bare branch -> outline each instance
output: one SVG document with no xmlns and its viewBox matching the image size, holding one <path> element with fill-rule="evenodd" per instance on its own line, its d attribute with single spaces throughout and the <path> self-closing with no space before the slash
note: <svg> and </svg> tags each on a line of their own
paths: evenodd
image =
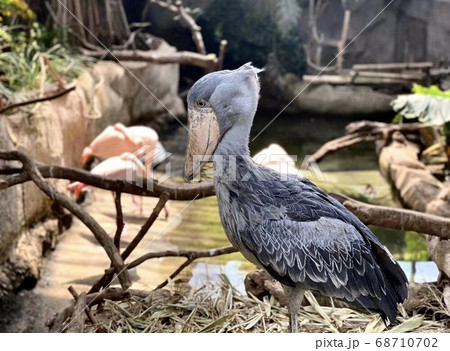
<svg viewBox="0 0 450 351">
<path fill-rule="evenodd" d="M 424 213 L 411 210 L 372 205 L 361 202 L 355 200 L 340 194 L 331 193 L 330 195 L 337 199 L 348 209 L 352 212 L 366 225 L 374 225 L 394 229 L 411 231 L 436 236 L 445 239 L 450 239 L 450 219 L 443 217 Z"/>
<path fill-rule="evenodd" d="M 28 155 L 19 151 L 9 151 L 7 152 L 0 152 L 0 159 L 9 160 L 16 160 L 21 162 L 30 179 L 48 196 L 54 201 L 70 211 L 74 215 L 82 221 L 91 231 L 104 249 L 110 259 L 113 266 L 118 276 L 120 283 L 125 290 L 132 285 L 129 276 L 128 271 L 126 271 L 124 263 L 112 240 L 101 226 L 96 222 L 94 218 L 87 213 L 83 208 L 64 195 L 56 191 L 54 187 L 48 184 L 42 176 L 37 167 Z"/>
<path fill-rule="evenodd" d="M 157 204 L 149 217 L 138 233 L 122 254 L 123 261 L 124 259 L 125 261 L 141 241 L 147 233 L 155 221 L 169 199 L 169 194 L 166 192 L 161 195 L 161 196 Z"/>
<path fill-rule="evenodd" d="M 233 253 L 238 251 L 236 247 L 230 246 L 211 250 L 203 251 L 168 251 L 160 253 L 152 253 L 145 255 L 129 264 L 130 269 L 133 263 L 136 266 L 141 263 L 148 259 L 157 257 L 157 255 L 160 257 L 185 257 L 188 259 L 183 263 L 164 281 L 155 288 L 155 290 L 161 289 L 169 283 L 169 279 L 173 279 L 183 271 L 187 267 L 194 261 L 199 258 L 208 257 L 213 257 Z"/>
<path fill-rule="evenodd" d="M 0 114 L 12 109 L 24 106 L 31 104 L 47 101 L 55 99 L 60 97 L 76 89 L 75 85 L 72 85 L 67 88 L 62 90 L 60 89 L 62 88 L 58 88 L 56 93 L 55 93 L 41 97 L 34 99 L 17 103 L 15 103 L 8 105 L 2 109 L 0 110 Z"/>
<path fill-rule="evenodd" d="M 90 309 L 86 306 L 85 309 L 84 309 L 87 316 L 91 322 L 91 323 L 95 324 L 99 323 L 98 322 L 96 318 L 92 313 Z M 74 286 L 69 286 L 69 288 L 68 289 L 71 294 L 75 300 L 77 302 L 80 296 L 73 287 Z M 86 304 L 86 295 L 84 292 L 84 300 L 85 306 Z"/>
<path fill-rule="evenodd" d="M 182 51 L 171 53 L 162 53 L 155 51 L 131 50 L 112 50 L 109 52 L 105 50 L 91 51 L 93 50 L 79 49 L 83 55 L 94 57 L 107 57 L 114 58 L 121 61 L 141 61 L 159 64 L 174 64 L 172 63 L 197 66 L 209 70 L 213 71 L 216 67 L 218 60 L 215 54 L 204 55 L 199 53 L 186 51 Z"/>
<path fill-rule="evenodd" d="M 218 60 L 217 66 L 217 70 L 221 70 L 223 69 L 224 59 L 225 61 L 226 48 L 228 44 L 227 40 L 221 40 L 220 44 Z"/>
<path fill-rule="evenodd" d="M 192 259 L 188 259 L 178 267 L 170 276 L 156 287 L 155 290 L 161 289 L 169 283 L 169 280 L 172 280 L 181 273 L 184 269 L 190 265 L 193 261 Z"/>
<path fill-rule="evenodd" d="M 76 299 L 73 312 L 72 317 L 71 323 L 65 328 L 66 332 L 71 333 L 83 333 L 84 331 L 85 321 L 86 317 L 84 312 L 86 308 L 86 293 L 82 292 Z"/>
<path fill-rule="evenodd" d="M 205 181 L 197 185 L 169 185 L 159 184 L 158 180 L 154 180 L 140 179 L 138 184 L 142 184 L 142 187 L 123 180 L 115 180 L 93 174 L 87 171 L 75 168 L 56 166 L 50 166 L 39 164 L 38 168 L 43 178 L 49 178 L 64 179 L 72 181 L 79 181 L 88 185 L 107 190 L 114 191 L 120 190 L 123 193 L 142 196 L 157 197 L 161 196 L 164 192 L 168 192 L 170 200 L 185 200 L 189 201 L 198 198 L 198 199 L 215 195 L 214 189 L 212 181 Z M 6 183 L 8 187 L 32 180 L 27 172 L 7 176 L 2 180 Z M 12 151 L 0 151 L 0 159 L 11 159 L 6 157 Z M 13 172 L 13 169 L 6 169 L 7 173 Z"/>
<path fill-rule="evenodd" d="M 115 192 L 115 197 L 116 219 L 116 232 L 114 238 L 114 244 L 120 254 L 120 246 L 121 236 L 123 231 L 124 225 L 122 208 L 121 201 L 121 191 L 119 190 Z"/>
<path fill-rule="evenodd" d="M 156 258 L 169 257 L 184 257 L 188 259 L 193 261 L 200 258 L 208 258 L 238 252 L 238 250 L 233 246 L 228 246 L 209 250 L 200 251 L 184 250 L 171 250 L 159 252 L 151 252 L 144 255 L 129 263 L 127 266 L 128 269 L 131 269 L 139 265 L 148 260 Z"/>
<path fill-rule="evenodd" d="M 195 44 L 197 51 L 201 54 L 205 55 L 207 54 L 201 32 L 201 27 L 197 25 L 195 21 L 186 11 L 183 5 L 182 1 L 178 0 L 174 5 L 168 2 L 157 0 L 151 0 L 150 2 L 155 4 L 172 12 L 179 15 L 182 20 L 187 24 L 190 29 L 192 34 L 192 38 Z"/>
<path fill-rule="evenodd" d="M 138 233 L 133 240 L 128 246 L 121 256 L 125 261 L 141 241 L 144 237 L 159 215 L 159 214 L 164 207 L 169 197 L 168 193 L 163 193 L 160 198 L 159 202 L 157 204 L 149 217 Z M 104 275 L 93 285 L 89 291 L 89 293 L 93 293 L 99 291 L 103 288 L 109 285 L 113 279 L 114 275 L 114 269 L 110 269 L 105 271 Z"/>
<path fill-rule="evenodd" d="M 308 162 L 317 161 L 329 154 L 338 150 L 355 145 L 359 143 L 387 139 L 396 131 L 399 131 L 405 133 L 411 133 L 418 134 L 419 129 L 427 127 L 419 123 L 395 124 L 391 124 L 379 122 L 367 121 L 359 121 L 357 122 L 353 122 L 346 126 L 346 131 L 347 135 L 334 139 L 322 145 L 310 158 Z"/>
<path fill-rule="evenodd" d="M 310 157 L 307 162 L 309 163 L 313 161 L 317 162 L 317 161 L 321 159 L 328 154 L 347 147 L 355 145 L 362 142 L 368 142 L 377 140 L 382 138 L 378 135 L 368 135 L 361 133 L 356 133 L 334 139 L 324 144 L 312 155 Z"/>
<path fill-rule="evenodd" d="M 187 13 L 183 5 L 181 0 L 177 0 L 176 3 L 177 9 L 180 16 L 187 24 L 189 27 L 192 33 L 192 37 L 195 44 L 198 52 L 205 55 L 207 54 L 203 39 L 201 32 L 201 27 L 197 25 L 197 24 L 193 18 Z"/>
</svg>

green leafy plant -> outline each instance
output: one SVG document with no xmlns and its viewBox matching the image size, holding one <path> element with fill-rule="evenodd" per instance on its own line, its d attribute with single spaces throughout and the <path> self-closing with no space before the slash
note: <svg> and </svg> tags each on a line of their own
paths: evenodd
<svg viewBox="0 0 450 351">
<path fill-rule="evenodd" d="M 411 119 L 417 118 L 420 122 L 432 125 L 444 125 L 450 122 L 450 90 L 446 91 L 442 91 L 438 86 L 424 87 L 414 83 L 412 90 L 414 94 L 402 95 L 395 99 L 391 104 L 393 108 L 398 114 L 394 121 L 401 122 L 402 118 Z"/>
<path fill-rule="evenodd" d="M 64 41 L 62 33 L 46 31 L 41 28 L 38 23 L 34 22 L 27 26 L 23 25 L 9 26 L 0 24 L 0 85 L 3 85 L 3 90 L 15 92 L 34 89 L 38 88 L 41 78 L 41 68 L 39 60 L 41 53 L 45 55 L 60 75 L 65 79 L 69 81 L 79 75 L 81 72 L 91 60 L 83 56 L 75 54 L 66 46 L 60 43 Z M 49 83 L 53 82 L 53 77 L 49 76 L 45 78 Z"/>
<path fill-rule="evenodd" d="M 414 83 L 412 90 L 414 94 L 402 95 L 390 103 L 397 115 L 394 119 L 394 123 L 401 123 L 403 118 L 410 119 L 417 119 L 421 122 L 426 124 L 433 125 L 442 126 L 441 132 L 446 142 L 440 141 L 424 150 L 422 154 L 427 154 L 431 155 L 437 151 L 444 150 L 450 160 L 450 90 L 442 91 L 439 87 L 434 85 L 429 87 L 425 87 Z M 448 161 L 445 168 L 449 170 L 450 164 Z"/>
<path fill-rule="evenodd" d="M 35 13 L 28 7 L 27 3 L 23 0 L 0 0 L 0 22 L 2 22 L 6 19 L 17 17 L 25 21 L 33 21 L 36 17 Z"/>
</svg>

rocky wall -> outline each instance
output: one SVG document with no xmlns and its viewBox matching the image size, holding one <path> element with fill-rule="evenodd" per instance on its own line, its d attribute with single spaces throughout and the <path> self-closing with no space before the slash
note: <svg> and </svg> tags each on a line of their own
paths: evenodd
<svg viewBox="0 0 450 351">
<path fill-rule="evenodd" d="M 75 90 L 57 99 L 28 106 L 0 115 L 0 149 L 5 150 L 17 149 L 28 152 L 38 162 L 67 166 L 79 166 L 79 161 L 82 150 L 96 135 L 108 125 L 118 122 L 126 124 L 163 122 L 173 119 L 172 114 L 176 116 L 185 116 L 185 110 L 182 101 L 178 96 L 179 66 L 175 64 L 157 65 L 139 62 L 127 62 L 125 67 L 118 63 L 109 61 L 95 63 L 78 78 Z M 32 287 L 34 282 L 38 279 L 43 257 L 47 250 L 54 247 L 61 226 L 55 218 L 52 203 L 33 183 L 30 182 L 0 191 L 0 298 L 23 287 Z M 52 184 L 60 191 L 64 191 L 68 182 L 51 180 Z M 163 42 L 158 50 L 169 52 L 176 49 Z"/>
</svg>

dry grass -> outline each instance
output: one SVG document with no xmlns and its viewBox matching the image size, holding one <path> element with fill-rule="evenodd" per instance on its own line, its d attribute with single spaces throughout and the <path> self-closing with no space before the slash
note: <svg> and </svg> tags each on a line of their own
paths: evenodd
<svg viewBox="0 0 450 351">
<path fill-rule="evenodd" d="M 242 295 L 225 282 L 222 287 L 192 291 L 184 295 L 172 294 L 164 300 L 134 297 L 120 302 L 107 301 L 97 315 L 99 321 L 108 332 L 127 332 L 131 333 L 154 332 L 287 332 L 289 323 L 287 310 L 272 299 L 259 300 L 255 298 Z M 408 316 L 404 309 L 400 309 L 402 316 L 398 318 L 399 324 L 391 328 L 386 328 L 379 316 L 361 313 L 345 308 L 324 307 L 319 305 L 312 294 L 308 294 L 307 298 L 311 305 L 304 308 L 299 316 L 300 328 L 301 332 L 365 332 L 369 333 L 378 332 L 448 332 L 448 319 L 437 321 L 419 314 Z M 98 330 L 98 325 L 87 324 L 85 332 L 94 332 Z"/>
</svg>

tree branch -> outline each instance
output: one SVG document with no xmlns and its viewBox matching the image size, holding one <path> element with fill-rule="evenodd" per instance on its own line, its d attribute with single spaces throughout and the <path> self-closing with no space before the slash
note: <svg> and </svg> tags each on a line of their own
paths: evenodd
<svg viewBox="0 0 450 351">
<path fill-rule="evenodd" d="M 93 324 L 97 324 L 98 322 L 96 318 L 92 313 L 89 307 L 87 307 L 86 302 L 86 295 L 84 292 L 81 294 L 84 294 L 84 302 L 85 306 L 84 310 L 86 315 Z M 69 286 L 69 288 L 68 289 L 71 294 L 77 303 L 80 296 L 77 292 L 73 287 L 74 286 Z"/>
<path fill-rule="evenodd" d="M 354 122 L 347 125 L 346 130 L 347 135 L 334 139 L 322 145 L 310 158 L 307 162 L 318 161 L 330 153 L 337 151 L 341 149 L 355 145 L 359 143 L 387 139 L 396 131 L 398 131 L 409 134 L 414 133 L 414 134 L 418 133 L 419 129 L 427 127 L 419 123 L 395 124 L 391 124 L 379 122 L 367 121 L 357 121 L 359 122 Z"/>
<path fill-rule="evenodd" d="M 25 153 L 18 151 L 9 151 L 7 152 L 0 152 L 0 159 L 15 161 L 20 161 L 29 177 L 39 188 L 43 192 L 54 201 L 67 209 L 87 226 L 104 249 L 108 256 L 118 276 L 121 285 L 125 289 L 131 286 L 131 282 L 123 261 L 113 242 L 101 226 L 80 206 L 64 195 L 56 191 L 54 187 L 47 183 L 30 157 Z"/>
<path fill-rule="evenodd" d="M 170 11 L 175 14 L 178 14 L 182 20 L 186 23 L 191 31 L 193 40 L 195 44 L 197 51 L 201 54 L 205 55 L 207 54 L 201 32 L 201 27 L 197 25 L 195 21 L 186 11 L 183 5 L 182 1 L 178 0 L 174 5 L 168 2 L 157 0 L 150 0 L 150 2 Z"/>
<path fill-rule="evenodd" d="M 157 204 L 149 217 L 138 233 L 133 240 L 128 246 L 121 256 L 124 261 L 125 261 L 141 241 L 144 237 L 159 215 L 159 214 L 164 207 L 169 197 L 168 193 L 163 193 L 160 198 L 159 202 Z M 110 269 L 105 271 L 104 275 L 92 286 L 88 293 L 92 293 L 97 292 L 101 289 L 109 285 L 113 279 L 114 275 L 114 270 L 110 268 Z"/>
<path fill-rule="evenodd" d="M 74 90 L 75 90 L 76 86 L 72 85 L 67 88 L 59 91 L 50 95 L 45 96 L 38 98 L 25 101 L 8 105 L 2 109 L 0 110 L 0 114 L 12 109 L 24 106 L 31 104 L 47 101 L 55 99 L 60 97 Z"/>
<path fill-rule="evenodd" d="M 175 277 L 194 261 L 200 258 L 209 258 L 238 252 L 238 249 L 233 246 L 231 246 L 202 251 L 182 250 L 171 250 L 159 252 L 152 252 L 145 254 L 126 265 L 128 270 L 136 267 L 150 259 L 168 257 L 186 257 L 186 261 L 171 274 L 170 277 L 156 287 L 155 290 L 159 289 L 167 285 L 169 279 L 173 279 Z M 106 270 L 104 276 L 95 284 L 101 287 L 104 282 L 114 274 L 114 270 L 111 268 Z M 92 287 L 88 294 L 91 294 L 100 289 Z M 107 283 L 102 286 L 106 286 L 109 283 Z"/>
<path fill-rule="evenodd" d="M 193 18 L 187 13 L 183 5 L 181 0 L 177 0 L 179 1 L 176 1 L 176 5 L 178 12 L 180 16 L 186 23 L 189 27 L 192 33 L 192 37 L 194 42 L 196 46 L 197 51 L 202 54 L 205 55 L 207 54 L 203 39 L 201 32 L 201 27 L 197 25 L 197 24 Z"/>
<path fill-rule="evenodd" d="M 121 201 L 121 191 L 119 190 L 115 192 L 115 197 L 116 219 L 116 232 L 114 238 L 114 244 L 120 254 L 120 246 L 121 236 L 123 231 L 124 225 L 122 208 Z"/>
<path fill-rule="evenodd" d="M 355 200 L 340 194 L 331 193 L 330 195 L 334 197 L 359 218 L 365 225 L 374 225 L 394 229 L 411 231 L 436 236 L 445 239 L 450 239 L 450 219 L 443 217 L 424 213 L 411 210 L 372 205 L 361 202 Z"/>
<path fill-rule="evenodd" d="M 72 181 L 79 181 L 88 185 L 107 190 L 114 191 L 120 190 L 123 193 L 142 196 L 157 197 L 161 196 L 164 192 L 168 192 L 170 200 L 185 200 L 189 201 L 198 198 L 198 199 L 215 195 L 213 181 L 206 181 L 196 185 L 169 185 L 159 184 L 158 180 L 149 181 L 146 179 L 140 179 L 138 184 L 142 184 L 142 187 L 123 180 L 115 180 L 93 174 L 87 171 L 76 168 L 56 166 L 51 166 L 39 164 L 37 166 L 43 178 L 49 178 L 64 179 Z M 27 172 L 6 176 L 3 180 L 8 187 L 26 182 L 32 180 Z M 8 160 L 12 151 L 0 151 L 0 159 Z M 8 173 L 12 172 L 12 169 L 7 169 Z"/>
<path fill-rule="evenodd" d="M 152 259 L 156 258 L 171 257 L 184 257 L 188 259 L 193 261 L 200 258 L 207 258 L 234 253 L 239 251 L 233 246 L 227 246 L 225 247 L 208 250 L 201 251 L 183 250 L 171 250 L 159 252 L 152 252 L 145 254 L 133 261 L 128 264 L 127 267 L 129 269 L 136 267 L 146 261 Z"/>
<path fill-rule="evenodd" d="M 213 71 L 217 64 L 218 60 L 215 54 L 204 55 L 199 53 L 187 51 L 182 51 L 165 54 L 155 51 L 131 50 L 110 50 L 110 52 L 105 50 L 91 51 L 93 50 L 80 49 L 81 53 L 86 56 L 95 57 L 107 57 L 114 58 L 121 61 L 141 61 L 159 64 L 171 64 L 175 63 L 180 64 L 197 66 L 209 70 Z"/>
<path fill-rule="evenodd" d="M 158 285 L 155 289 L 156 290 L 160 289 L 167 285 L 170 279 L 174 279 L 178 275 L 187 267 L 194 261 L 199 258 L 206 257 L 213 257 L 233 253 L 238 251 L 238 249 L 232 246 L 225 247 L 211 250 L 203 251 L 170 251 L 159 253 L 159 257 L 187 257 L 186 261 L 179 266 L 167 279 Z M 141 263 L 150 258 L 155 258 L 150 253 L 130 263 L 130 267 L 134 262 L 136 266 Z"/>
<path fill-rule="evenodd" d="M 134 250 L 144 237 L 155 221 L 164 207 L 166 203 L 169 199 L 169 194 L 166 192 L 161 195 L 161 196 L 157 204 L 149 217 L 138 233 L 122 254 L 123 261 L 124 259 L 125 261 Z"/>
</svg>

